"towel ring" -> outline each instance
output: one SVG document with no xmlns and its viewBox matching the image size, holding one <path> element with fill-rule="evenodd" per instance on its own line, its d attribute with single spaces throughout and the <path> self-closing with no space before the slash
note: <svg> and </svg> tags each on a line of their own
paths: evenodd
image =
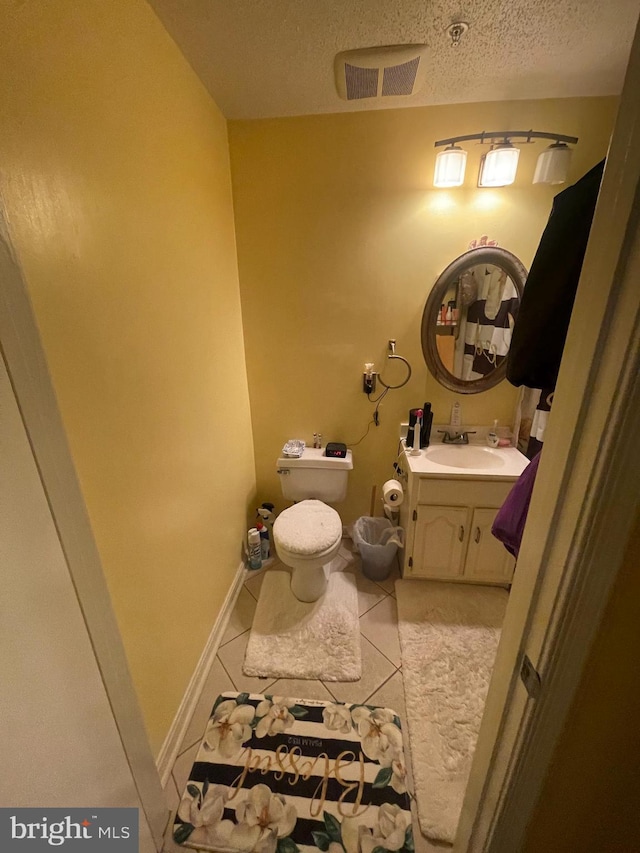
<svg viewBox="0 0 640 853">
<path fill-rule="evenodd" d="M 389 348 L 390 352 L 387 359 L 394 359 L 399 360 L 405 364 L 407 368 L 407 375 L 403 382 L 395 385 L 389 385 L 383 380 L 381 375 L 378 375 L 378 380 L 387 390 L 395 390 L 405 386 L 410 380 L 412 373 L 412 369 L 410 364 L 407 359 L 395 353 L 395 347 L 396 343 L 395 339 L 389 339 Z"/>
</svg>

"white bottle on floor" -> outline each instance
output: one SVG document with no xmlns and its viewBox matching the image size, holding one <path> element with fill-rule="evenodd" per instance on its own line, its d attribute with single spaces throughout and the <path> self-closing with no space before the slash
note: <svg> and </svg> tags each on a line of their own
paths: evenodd
<svg viewBox="0 0 640 853">
<path fill-rule="evenodd" d="M 251 528 L 248 533 L 249 569 L 260 569 L 262 566 L 262 560 L 260 534 L 257 528 Z"/>
</svg>

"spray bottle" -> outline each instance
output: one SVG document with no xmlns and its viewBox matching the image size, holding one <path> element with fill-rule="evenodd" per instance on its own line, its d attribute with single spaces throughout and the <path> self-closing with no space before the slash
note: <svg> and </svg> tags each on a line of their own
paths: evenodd
<svg viewBox="0 0 640 853">
<path fill-rule="evenodd" d="M 259 520 L 256 524 L 256 528 L 258 531 L 260 536 L 261 552 L 261 557 L 263 562 L 269 558 L 270 554 L 269 532 L 266 526 Z"/>
</svg>

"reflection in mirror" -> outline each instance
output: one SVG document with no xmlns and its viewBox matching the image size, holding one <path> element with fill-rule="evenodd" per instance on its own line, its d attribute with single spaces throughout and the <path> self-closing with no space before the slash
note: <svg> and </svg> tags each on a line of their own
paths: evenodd
<svg viewBox="0 0 640 853">
<path fill-rule="evenodd" d="M 512 280 L 501 267 L 490 264 L 473 267 L 464 271 L 448 290 L 436 321 L 436 342 L 445 368 L 457 378 L 465 380 L 481 379 L 502 363 L 508 352 L 513 328 L 519 305 L 518 294 Z"/>
<path fill-rule="evenodd" d="M 515 256 L 503 249 L 481 247 L 466 253 L 450 264 L 437 281 L 425 307 L 422 326 L 422 344 L 427 365 L 434 376 L 446 387 L 461 393 L 475 393 L 492 387 L 504 378 L 506 367 L 505 362 L 527 272 Z"/>
</svg>

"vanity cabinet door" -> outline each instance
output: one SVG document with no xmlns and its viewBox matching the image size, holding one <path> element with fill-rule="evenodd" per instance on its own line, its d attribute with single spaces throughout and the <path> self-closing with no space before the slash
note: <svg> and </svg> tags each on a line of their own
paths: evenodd
<svg viewBox="0 0 640 853">
<path fill-rule="evenodd" d="M 462 575 L 467 544 L 471 509 L 464 507 L 457 507 L 418 505 L 413 552 L 413 564 L 410 570 L 412 576 L 436 578 L 444 580 L 458 578 Z"/>
<path fill-rule="evenodd" d="M 515 564 L 514 558 L 508 553 L 503 544 L 492 535 L 491 528 L 498 510 L 494 508 L 474 508 L 469 534 L 469 542 L 465 566 L 464 575 L 466 580 L 489 581 L 499 583 L 511 582 Z"/>
</svg>

